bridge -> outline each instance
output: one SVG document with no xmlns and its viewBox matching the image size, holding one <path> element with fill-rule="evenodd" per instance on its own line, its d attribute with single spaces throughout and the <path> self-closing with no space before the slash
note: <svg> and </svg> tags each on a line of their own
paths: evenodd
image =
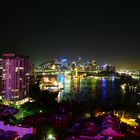
<svg viewBox="0 0 140 140">
<path fill-rule="evenodd" d="M 67 63 L 63 63 L 56 61 L 48 61 L 46 62 L 45 62 L 40 65 L 36 67 L 35 71 L 36 75 L 40 76 L 42 75 L 57 74 L 65 74 L 80 75 L 84 74 L 91 75 L 96 75 L 98 72 L 98 70 L 86 70 L 88 71 L 82 70 L 78 70 L 77 67 L 74 71 Z"/>
</svg>

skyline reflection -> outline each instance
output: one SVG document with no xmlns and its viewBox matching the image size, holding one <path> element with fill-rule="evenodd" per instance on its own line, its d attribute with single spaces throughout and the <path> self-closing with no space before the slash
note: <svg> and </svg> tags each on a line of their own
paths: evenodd
<svg viewBox="0 0 140 140">
<path fill-rule="evenodd" d="M 119 80 L 112 78 L 112 79 L 92 77 L 72 78 L 68 78 L 63 75 L 58 75 L 58 80 L 64 83 L 64 89 L 59 92 L 58 98 L 58 102 L 67 101 L 72 101 L 85 102 L 88 104 L 96 104 L 96 103 L 100 105 L 103 104 L 107 105 L 111 104 L 117 106 L 123 105 L 126 106 L 133 105 L 135 106 L 137 101 L 136 96 L 137 95 L 127 92 L 129 91 L 125 91 L 121 88 L 121 84 Z"/>
</svg>

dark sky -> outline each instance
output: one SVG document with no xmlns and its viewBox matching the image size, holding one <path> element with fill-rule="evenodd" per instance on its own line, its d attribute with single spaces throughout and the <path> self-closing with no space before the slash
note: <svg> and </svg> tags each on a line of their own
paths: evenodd
<svg viewBox="0 0 140 140">
<path fill-rule="evenodd" d="M 62 2 L 57 2 L 53 1 L 51 2 L 37 0 L 29 1 L 21 1 L 19 0 L 16 2 L 10 0 L 0 4 L 0 53 L 11 52 L 20 54 L 29 55 L 33 63 L 38 64 L 51 59 L 56 58 L 66 58 L 71 61 L 71 60 L 77 59 L 80 55 L 83 61 L 95 59 L 97 64 L 110 63 L 118 68 L 131 68 L 140 69 L 140 24 L 140 6 L 138 1 L 131 0 L 122 1 L 124 0 L 114 0 L 110 1 L 102 0 L 95 0 L 91 3 L 86 1 L 77 3 L 72 1 Z"/>
</svg>

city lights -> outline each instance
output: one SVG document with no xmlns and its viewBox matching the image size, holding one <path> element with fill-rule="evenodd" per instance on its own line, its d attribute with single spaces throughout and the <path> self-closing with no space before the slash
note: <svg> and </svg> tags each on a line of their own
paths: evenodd
<svg viewBox="0 0 140 140">
<path fill-rule="evenodd" d="M 0 85 L 0 140 L 79 140 L 95 140 L 140 139 L 140 52 L 140 4 L 136 0 L 118 1 L 107 1 L 103 0 L 97 1 L 64 1 L 66 2 L 58 1 L 23 1 L 18 2 L 8 1 L 1 2 L 0 17 Z"/>
</svg>

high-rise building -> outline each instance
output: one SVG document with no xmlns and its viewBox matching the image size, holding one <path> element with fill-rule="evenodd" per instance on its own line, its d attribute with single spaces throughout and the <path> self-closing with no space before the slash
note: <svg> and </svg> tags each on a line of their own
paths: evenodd
<svg viewBox="0 0 140 140">
<path fill-rule="evenodd" d="M 4 95 L 5 99 L 13 101 L 17 101 L 23 99 L 28 96 L 29 90 L 29 58 L 27 56 L 23 56 L 14 54 L 3 54 L 3 59 L 2 57 L 3 65 L 3 69 L 2 76 L 3 74 L 2 81 L 2 92 Z"/>
<path fill-rule="evenodd" d="M 3 63 L 1 62 L 3 62 L 1 58 L 0 61 L 0 93 L 2 90 L 2 77 L 3 67 Z"/>
</svg>

